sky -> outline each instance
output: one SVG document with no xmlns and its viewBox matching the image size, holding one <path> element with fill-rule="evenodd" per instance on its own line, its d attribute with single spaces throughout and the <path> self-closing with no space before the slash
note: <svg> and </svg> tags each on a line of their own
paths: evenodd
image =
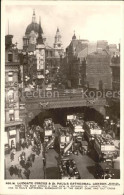
<svg viewBox="0 0 124 195">
<path fill-rule="evenodd" d="M 8 20 L 9 22 L 9 34 L 14 34 L 13 43 L 18 42 L 18 48 L 21 49 L 22 47 L 22 38 L 25 34 L 26 27 L 31 23 L 32 19 L 33 9 L 35 9 L 37 23 L 39 23 L 39 17 L 41 17 L 41 24 L 45 37 L 46 35 L 48 45 L 53 46 L 54 40 L 55 35 L 57 27 L 59 28 L 62 36 L 62 42 L 65 49 L 69 45 L 75 30 L 75 33 L 78 39 L 88 39 L 89 41 L 106 40 L 110 43 L 114 43 L 118 44 L 120 40 L 121 36 L 121 10 L 119 5 L 81 5 L 77 3 L 75 6 L 70 4 L 66 5 L 65 4 L 61 5 L 58 4 L 54 5 L 7 5 L 5 10 L 6 14 L 5 21 L 5 31 L 8 35 Z"/>
</svg>

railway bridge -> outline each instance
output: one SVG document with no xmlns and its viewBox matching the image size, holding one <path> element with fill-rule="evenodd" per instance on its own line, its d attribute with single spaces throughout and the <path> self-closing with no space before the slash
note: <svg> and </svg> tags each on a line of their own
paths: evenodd
<svg viewBox="0 0 124 195">
<path fill-rule="evenodd" d="M 25 105 L 25 112 L 29 121 L 36 117 L 38 114 L 47 110 L 53 110 L 69 108 L 80 108 L 84 107 L 91 108 L 95 109 L 95 110 L 104 116 L 105 116 L 105 112 L 106 98 L 102 98 L 94 97 L 83 96 L 81 91 L 59 91 L 60 92 L 54 91 L 49 91 L 41 94 L 39 95 L 35 90 L 35 93 L 31 92 L 25 93 L 24 97 L 23 97 L 21 102 Z"/>
</svg>

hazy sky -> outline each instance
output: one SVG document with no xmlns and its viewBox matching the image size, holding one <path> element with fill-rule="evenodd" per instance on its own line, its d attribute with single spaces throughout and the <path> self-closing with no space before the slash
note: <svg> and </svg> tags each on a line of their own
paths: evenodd
<svg viewBox="0 0 124 195">
<path fill-rule="evenodd" d="M 39 16 L 41 16 L 41 23 L 44 33 L 47 38 L 47 41 L 50 46 L 52 46 L 54 41 L 54 37 L 56 32 L 57 27 L 59 27 L 62 36 L 62 40 L 64 48 L 68 46 L 75 30 L 76 37 L 83 39 L 87 39 L 91 41 L 102 40 L 108 40 L 109 43 L 118 43 L 120 39 L 121 35 L 121 13 L 120 6 L 114 5 L 97 5 L 99 6 L 93 5 L 79 5 L 77 2 L 77 5 L 39 5 L 16 5 L 18 6 L 12 5 L 6 6 L 6 16 L 5 20 L 6 28 L 6 35 L 8 32 L 8 19 L 9 21 L 9 34 L 14 35 L 13 42 L 18 42 L 18 47 L 22 49 L 22 38 L 25 34 L 26 27 L 31 23 L 32 19 L 33 9 L 35 9 L 36 17 L 37 22 L 39 23 Z"/>
</svg>

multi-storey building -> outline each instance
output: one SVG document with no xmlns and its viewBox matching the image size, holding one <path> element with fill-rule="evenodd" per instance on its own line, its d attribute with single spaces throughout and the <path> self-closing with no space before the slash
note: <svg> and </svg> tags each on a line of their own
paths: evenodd
<svg viewBox="0 0 124 195">
<path fill-rule="evenodd" d="M 118 55 L 118 51 L 117 50 L 117 54 L 114 54 L 111 59 L 111 63 L 110 65 L 112 72 L 112 86 L 113 96 L 109 98 L 107 98 L 108 106 L 107 108 L 108 114 L 111 118 L 112 119 L 113 119 L 117 124 L 120 119 L 120 55 Z M 120 127 L 117 127 L 116 130 L 117 131 L 116 134 L 119 134 L 120 132 Z"/>
<path fill-rule="evenodd" d="M 86 87 L 100 89 L 111 89 L 112 87 L 112 75 L 110 65 L 111 56 L 108 50 L 108 45 L 107 41 L 97 41 L 97 43 L 91 43 L 87 40 L 77 40 L 75 34 L 74 35 L 70 44 L 67 48 L 66 51 L 66 55 L 63 61 L 61 69 L 66 69 L 65 74 L 66 74 L 67 82 L 70 82 L 70 86 L 75 88 L 80 87 Z"/>
<path fill-rule="evenodd" d="M 13 144 L 16 147 L 14 148 L 18 148 L 18 147 L 20 140 L 21 133 L 24 129 L 24 125 L 22 119 L 20 119 L 20 115 L 19 110 L 20 112 L 19 105 L 19 88 L 18 81 L 19 67 L 18 50 L 16 46 L 17 45 L 12 44 L 12 40 L 13 36 L 11 35 L 6 35 L 5 40 L 5 135 L 6 139 L 5 140 L 5 144 L 9 144 L 7 145 L 11 148 Z"/>
<path fill-rule="evenodd" d="M 113 90 L 117 90 L 120 91 L 120 56 L 115 54 L 115 56 L 114 54 L 112 58 L 111 59 L 111 64 L 110 64 L 112 71 L 112 88 Z"/>
<path fill-rule="evenodd" d="M 84 85 L 85 75 L 84 76 L 85 70 L 85 60 L 83 60 L 81 61 L 79 57 L 78 59 L 78 54 L 84 49 L 86 48 L 88 44 L 88 40 L 79 40 L 77 39 L 75 33 L 72 38 L 72 40 L 68 47 L 66 49 L 66 54 L 63 60 L 62 59 L 61 71 L 63 71 L 63 73 L 66 79 L 65 85 L 68 85 L 66 86 L 76 88 L 78 87 L 82 87 L 80 86 Z"/>
<path fill-rule="evenodd" d="M 86 59 L 87 60 L 86 71 L 86 82 L 87 82 L 89 87 L 92 88 L 101 89 L 99 90 L 108 89 L 112 89 L 112 75 L 110 65 L 110 57 L 109 53 L 105 50 L 101 50 L 100 48 L 100 52 L 98 49 L 97 52 L 94 52 L 88 55 Z"/>
</svg>

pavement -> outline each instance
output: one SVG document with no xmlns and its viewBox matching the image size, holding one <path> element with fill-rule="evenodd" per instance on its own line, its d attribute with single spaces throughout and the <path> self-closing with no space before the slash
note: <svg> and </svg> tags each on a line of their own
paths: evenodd
<svg viewBox="0 0 124 195">
<path fill-rule="evenodd" d="M 31 149 L 32 148 L 31 146 L 27 149 L 26 147 L 24 150 L 22 149 L 21 151 L 17 151 L 14 157 L 14 161 L 11 162 L 10 155 L 10 154 L 5 155 L 5 168 L 6 166 L 5 173 L 5 179 L 21 179 L 16 175 L 15 174 L 11 176 L 9 172 L 9 169 L 11 165 L 16 165 L 18 169 L 19 168 L 22 169 L 22 179 L 26 179 L 25 175 L 23 174 L 24 170 L 25 169 L 21 167 L 19 163 L 18 158 L 19 156 L 22 152 L 23 151 L 26 153 L 26 158 L 28 158 L 28 156 L 32 153 L 33 153 Z M 39 156 L 37 156 L 36 154 L 34 163 L 32 163 L 32 167 L 29 168 L 31 172 L 30 171 L 30 175 L 29 179 L 43 179 L 44 177 L 43 166 L 42 153 L 42 149 L 41 152 Z"/>
</svg>

